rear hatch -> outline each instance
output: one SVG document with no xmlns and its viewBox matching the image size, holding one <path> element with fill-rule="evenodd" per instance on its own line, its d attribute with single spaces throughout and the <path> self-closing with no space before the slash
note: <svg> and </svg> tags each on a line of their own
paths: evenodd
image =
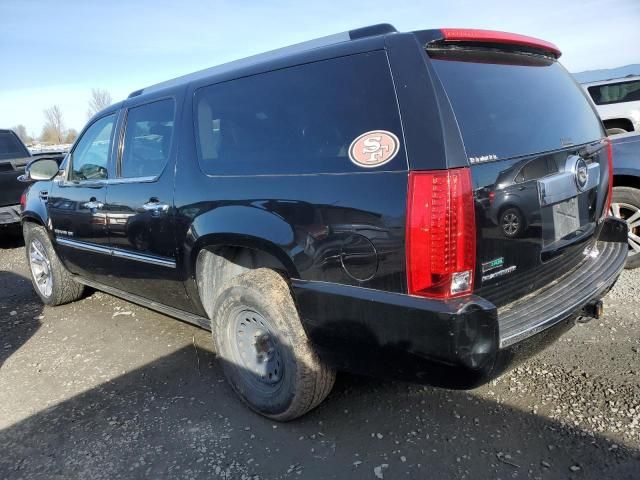
<svg viewBox="0 0 640 480">
<path fill-rule="evenodd" d="M 0 207 L 19 204 L 21 194 L 26 186 L 16 179 L 24 172 L 24 167 L 30 158 L 29 153 L 12 131 L 0 131 Z"/>
<path fill-rule="evenodd" d="M 475 293 L 501 306 L 549 284 L 579 265 L 597 236 L 598 220 L 602 217 L 607 199 L 609 174 L 608 151 L 601 123 L 582 90 L 556 59 L 560 52 L 550 44 L 485 40 L 477 36 L 471 40 L 440 39 L 427 43 L 427 52 L 436 75 L 444 88 L 461 133 L 470 167 L 475 206 L 476 244 Z"/>
</svg>

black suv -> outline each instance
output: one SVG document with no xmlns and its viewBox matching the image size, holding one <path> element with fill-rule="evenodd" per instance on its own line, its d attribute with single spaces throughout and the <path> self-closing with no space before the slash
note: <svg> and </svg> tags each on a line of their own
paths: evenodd
<svg viewBox="0 0 640 480">
<path fill-rule="evenodd" d="M 48 159 L 31 163 L 27 175 L 40 181 L 30 186 L 22 212 L 27 254 L 36 290 L 45 304 L 56 305 L 79 299 L 85 284 L 212 330 L 216 351 L 232 386 L 251 409 L 276 420 L 292 420 L 318 405 L 332 389 L 336 369 L 396 378 L 452 388 L 471 388 L 492 379 L 514 363 L 554 340 L 580 317 L 598 317 L 602 312 L 601 297 L 614 285 L 627 254 L 627 225 L 606 215 L 611 197 L 611 149 L 600 121 L 580 87 L 557 61 L 560 51 L 550 43 L 524 36 L 489 31 L 445 29 L 399 33 L 389 25 L 378 25 L 327 37 L 199 72 L 131 93 L 127 100 L 105 109 L 88 123 L 59 171 Z M 522 218 L 522 222 L 510 235 L 502 223 Z M 508 177 L 511 200 L 497 179 Z"/>
</svg>

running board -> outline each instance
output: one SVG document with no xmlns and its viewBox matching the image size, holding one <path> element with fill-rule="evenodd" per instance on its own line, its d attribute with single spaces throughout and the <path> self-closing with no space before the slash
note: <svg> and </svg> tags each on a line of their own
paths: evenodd
<svg viewBox="0 0 640 480">
<path fill-rule="evenodd" d="M 207 330 L 211 330 L 210 319 L 165 305 L 152 301 L 140 296 L 127 292 L 78 276 L 73 276 L 74 280 L 80 283 L 95 289 L 123 299 L 161 313 L 192 324 Z"/>
</svg>

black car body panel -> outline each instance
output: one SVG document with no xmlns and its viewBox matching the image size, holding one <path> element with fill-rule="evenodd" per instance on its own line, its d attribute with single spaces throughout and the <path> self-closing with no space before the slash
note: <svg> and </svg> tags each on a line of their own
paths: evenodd
<svg viewBox="0 0 640 480">
<path fill-rule="evenodd" d="M 90 121 L 72 150 L 64 176 L 32 186 L 22 218 L 46 225 L 63 264 L 83 281 L 201 325 L 211 308 L 198 273 L 203 252 L 244 251 L 246 257 L 229 257 L 237 272 L 246 264 L 268 265 L 288 276 L 306 331 L 318 352 L 332 366 L 374 375 L 385 374 L 464 389 L 489 380 L 522 355 L 548 343 L 612 286 L 625 260 L 617 244 L 626 245 L 626 227 L 602 216 L 609 180 L 606 152 L 587 159 L 599 181 L 575 196 L 582 222 L 561 238 L 553 234 L 540 192 L 549 175 L 532 176 L 531 194 L 519 202 L 529 228 L 518 238 L 504 238 L 492 202 L 517 182 L 518 172 L 528 163 L 552 158 L 562 165 L 550 174 L 567 173 L 568 158 L 579 157 L 581 147 L 601 141 L 602 129 L 575 144 L 479 162 L 470 161 L 461 126 L 461 109 L 452 100 L 444 72 L 426 50 L 427 43 L 442 36 L 436 31 L 400 33 L 385 25 L 362 30 L 220 66 L 134 92 L 129 99 L 102 112 Z M 408 294 L 407 245 L 408 178 L 413 172 L 466 168 L 472 174 L 477 236 L 475 292 L 460 298 L 437 300 Z M 396 154 L 379 168 L 365 168 L 347 156 L 347 148 L 363 132 L 383 130 L 400 139 Z M 507 65 L 531 60 L 555 69 L 555 60 L 527 51 L 490 52 Z M 155 162 L 152 175 L 127 176 L 128 153 L 136 150 Z M 583 272 L 589 272 L 588 282 L 581 283 L 570 303 L 556 295 Z M 545 299 L 535 325 L 520 322 L 534 296 Z M 173 114 L 160 119 L 154 109 L 169 100 Z M 493 275 L 513 264 L 513 275 Z M 518 313 L 508 326 L 499 317 L 511 318 L 507 312 Z M 598 120 L 593 113 L 584 120 L 590 127 Z M 47 191 L 49 199 L 40 198 L 38 191 Z"/>
</svg>

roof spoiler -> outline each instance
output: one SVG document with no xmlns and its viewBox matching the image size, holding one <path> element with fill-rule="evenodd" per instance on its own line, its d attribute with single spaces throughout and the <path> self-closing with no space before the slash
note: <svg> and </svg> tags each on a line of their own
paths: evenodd
<svg viewBox="0 0 640 480">
<path fill-rule="evenodd" d="M 471 43 L 476 44 L 490 44 L 510 45 L 518 47 L 525 47 L 551 56 L 557 59 L 561 56 L 561 52 L 555 44 L 547 41 L 523 35 L 505 32 L 488 30 L 474 29 L 443 28 L 439 30 L 440 34 L 440 38 L 434 38 L 428 43 L 438 45 Z"/>
</svg>

